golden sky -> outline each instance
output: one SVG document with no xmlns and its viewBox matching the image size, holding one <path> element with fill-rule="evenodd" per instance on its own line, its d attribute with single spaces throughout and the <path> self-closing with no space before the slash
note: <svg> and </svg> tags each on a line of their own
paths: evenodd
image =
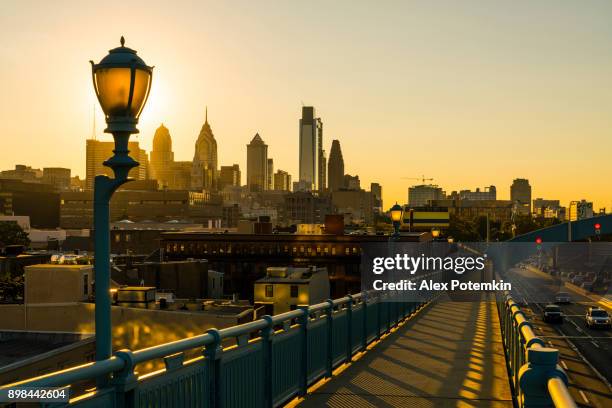
<svg viewBox="0 0 612 408">
<path fill-rule="evenodd" d="M 339 1 L 108 1 L 102 2 L 50 1 L 4 1 L 0 3 L 0 169 L 12 168 L 16 164 L 71 167 L 74 174 L 85 175 L 85 140 L 92 134 L 92 108 L 94 101 L 88 60 L 98 61 L 126 35 L 126 45 L 135 48 L 148 65 L 155 65 L 151 96 L 141 118 L 139 141 L 148 151 L 155 128 L 162 122 L 171 130 L 176 160 L 191 160 L 207 104 L 210 122 L 218 142 L 220 165 L 239 163 L 246 180 L 246 143 L 259 131 L 277 168 L 298 174 L 298 123 L 302 103 L 315 106 L 324 123 L 324 143 L 328 154 L 332 139 L 340 139 L 347 173 L 360 175 L 363 187 L 374 181 L 382 183 L 385 205 L 407 201 L 407 187 L 417 181 L 400 178 L 428 176 L 448 191 L 496 184 L 499 199 L 507 199 L 513 177 L 529 178 L 534 196 L 568 201 L 583 198 L 595 201 L 595 206 L 612 208 L 612 1 L 567 1 Z M 98 109 L 98 136 L 102 137 L 103 119 Z"/>
</svg>

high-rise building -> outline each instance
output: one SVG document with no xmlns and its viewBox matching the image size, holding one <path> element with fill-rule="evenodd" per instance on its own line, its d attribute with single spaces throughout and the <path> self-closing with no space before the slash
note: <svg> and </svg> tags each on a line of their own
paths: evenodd
<svg viewBox="0 0 612 408">
<path fill-rule="evenodd" d="M 374 197 L 376 201 L 376 203 L 375 207 L 376 207 L 378 211 L 382 211 L 383 207 L 382 194 L 382 186 L 378 183 L 371 183 L 370 188 L 370 190 Z"/>
<path fill-rule="evenodd" d="M 268 157 L 267 162 L 267 190 L 273 190 L 274 188 L 274 170 L 273 159 Z"/>
<path fill-rule="evenodd" d="M 446 198 L 446 194 L 440 187 L 436 185 L 429 184 L 427 185 L 418 185 L 410 187 L 408 193 L 408 203 L 410 207 L 414 208 L 421 207 L 429 205 L 429 200 L 441 200 Z"/>
<path fill-rule="evenodd" d="M 174 161 L 174 154 L 172 150 L 172 140 L 168 128 L 161 124 L 155 133 L 153 140 L 153 148 L 150 154 L 149 173 L 148 178 L 157 180 L 160 189 L 167 190 L 187 190 L 191 188 L 191 182 L 192 162 L 180 162 Z"/>
<path fill-rule="evenodd" d="M 328 164 L 328 186 L 330 191 L 336 191 L 344 187 L 344 162 L 339 140 L 333 140 L 331 147 Z"/>
<path fill-rule="evenodd" d="M 531 212 L 531 187 L 528 180 L 519 178 L 514 180 L 510 188 L 510 193 L 511 201 L 515 204 L 516 212 L 520 215 L 529 215 Z"/>
<path fill-rule="evenodd" d="M 158 181 L 159 186 L 166 186 L 170 183 L 168 179 L 171 177 L 171 167 L 174 161 L 174 155 L 172 149 L 172 140 L 168 128 L 161 124 L 159 128 L 156 129 L 153 140 L 152 149 L 150 153 L 150 172 L 149 177 Z"/>
<path fill-rule="evenodd" d="M 291 191 L 291 175 L 287 172 L 279 169 L 274 176 L 274 190 L 281 191 Z"/>
<path fill-rule="evenodd" d="M 110 177 L 115 177 L 111 169 L 103 165 L 102 163 L 114 155 L 113 151 L 115 146 L 114 142 L 99 141 L 94 139 L 88 139 L 86 142 L 86 190 L 92 190 L 94 186 L 94 179 L 96 175 L 104 174 Z M 138 180 L 143 180 L 147 179 L 148 158 L 145 150 L 140 148 L 139 142 L 133 141 L 128 143 L 128 148 L 130 152 L 130 156 L 139 163 L 139 166 L 130 170 L 129 177 Z"/>
<path fill-rule="evenodd" d="M 220 170 L 219 183 L 219 189 L 222 190 L 226 186 L 241 186 L 241 172 L 238 164 L 234 164 L 231 166 L 221 166 Z"/>
<path fill-rule="evenodd" d="M 247 146 L 247 185 L 250 191 L 263 191 L 267 189 L 267 179 L 268 160 L 267 153 L 268 147 L 264 142 L 258 132 Z"/>
<path fill-rule="evenodd" d="M 321 171 L 325 161 L 325 154 L 322 148 L 323 139 L 322 138 L 323 125 L 320 118 L 316 118 L 314 106 L 304 106 L 302 109 L 302 118 L 300 119 L 299 148 L 299 181 L 310 185 L 312 190 L 325 189 L 325 174 Z"/>
<path fill-rule="evenodd" d="M 191 181 L 191 188 L 194 190 L 200 190 L 204 189 L 209 191 L 217 189 L 217 144 L 210 125 L 207 120 L 207 109 L 206 111 L 205 122 L 202 127 L 195 145 L 195 151 L 192 168 Z"/>
</svg>

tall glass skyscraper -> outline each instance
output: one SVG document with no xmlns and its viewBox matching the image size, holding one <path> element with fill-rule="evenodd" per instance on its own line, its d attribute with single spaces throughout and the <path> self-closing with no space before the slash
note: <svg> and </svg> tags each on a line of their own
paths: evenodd
<svg viewBox="0 0 612 408">
<path fill-rule="evenodd" d="M 324 190 L 326 186 L 326 173 L 325 168 L 326 164 L 325 153 L 322 148 L 323 142 L 323 126 L 320 118 L 316 118 L 314 106 L 304 106 L 302 109 L 302 118 L 300 119 L 299 148 L 299 181 L 307 184 L 311 186 L 311 190 Z"/>
</svg>

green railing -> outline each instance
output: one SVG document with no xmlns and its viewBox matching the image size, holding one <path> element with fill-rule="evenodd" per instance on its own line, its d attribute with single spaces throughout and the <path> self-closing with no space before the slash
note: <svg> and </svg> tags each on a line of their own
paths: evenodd
<svg viewBox="0 0 612 408">
<path fill-rule="evenodd" d="M 212 329 L 201 335 L 137 351 L 121 350 L 109 359 L 49 374 L 1 387 L 58 387 L 71 386 L 71 405 L 82 407 L 224 407 L 277 407 L 296 397 L 305 395 L 309 386 L 321 379 L 330 376 L 334 368 L 351 360 L 353 355 L 366 349 L 368 345 L 422 307 L 426 302 L 407 302 L 362 293 L 273 316 L 265 316 L 259 320 L 220 330 Z M 137 364 L 163 360 L 164 369 L 140 377 L 134 372 Z M 98 378 L 110 378 L 109 385 L 89 391 L 80 391 L 92 386 Z M 198 350 L 198 357 L 185 362 L 186 352 Z"/>
<path fill-rule="evenodd" d="M 575 408 L 576 404 L 567 389 L 568 379 L 562 368 L 558 365 L 559 353 L 557 349 L 545 347 L 544 341 L 535 335 L 532 326 L 516 302 L 508 295 L 504 297 L 499 294 L 497 303 L 501 324 L 503 340 L 511 383 L 517 404 L 522 408 L 541 407 Z"/>
</svg>

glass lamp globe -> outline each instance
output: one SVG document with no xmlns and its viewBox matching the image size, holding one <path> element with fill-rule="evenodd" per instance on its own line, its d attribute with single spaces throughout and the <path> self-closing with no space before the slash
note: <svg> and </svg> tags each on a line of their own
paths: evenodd
<svg viewBox="0 0 612 408">
<path fill-rule="evenodd" d="M 96 65 L 91 60 L 93 81 L 95 92 L 107 120 L 120 119 L 128 119 L 137 120 L 146 102 L 150 91 L 153 67 L 149 67 L 140 57 L 136 55 L 136 51 L 125 46 L 125 39 L 121 36 L 121 46 L 113 49 Z"/>
</svg>

